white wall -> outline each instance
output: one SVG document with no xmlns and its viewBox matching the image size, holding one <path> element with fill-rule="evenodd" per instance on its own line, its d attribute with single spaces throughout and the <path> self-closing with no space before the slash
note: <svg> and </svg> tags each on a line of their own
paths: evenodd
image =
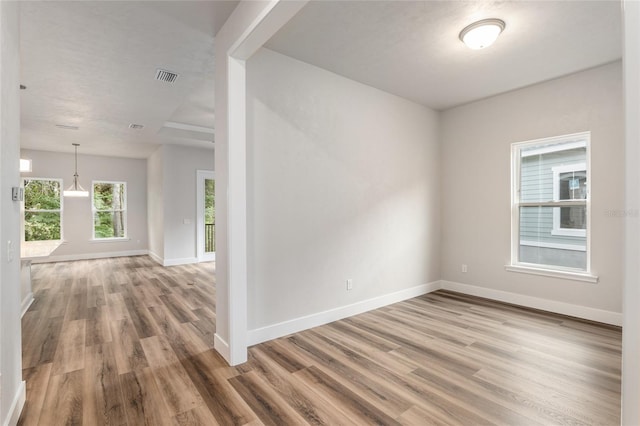
<svg viewBox="0 0 640 426">
<path fill-rule="evenodd" d="M 197 231 L 196 191 L 197 187 L 196 170 L 214 170 L 214 151 L 210 150 L 169 145 L 164 147 L 164 159 L 165 163 L 164 176 L 164 240 L 165 244 L 164 251 L 165 262 L 175 263 L 182 263 L 197 262 L 197 248 L 196 243 Z"/>
<path fill-rule="evenodd" d="M 442 278 L 446 281 L 471 285 L 484 290 L 496 290 L 590 308 L 592 314 L 620 319 L 623 263 L 623 219 L 614 213 L 624 210 L 624 140 L 621 63 L 617 62 L 445 111 L 442 115 Z M 504 267 L 510 260 L 510 143 L 584 131 L 591 131 L 592 220 L 591 259 L 592 271 L 601 278 L 597 284 L 509 272 Z M 461 273 L 461 264 L 468 264 L 468 273 Z"/>
<path fill-rule="evenodd" d="M 20 57 L 19 52 L 19 6 L 17 2 L 0 2 L 0 195 L 0 273 L 0 421 L 2 425 L 15 424 L 25 399 L 25 389 L 21 371 L 21 329 L 20 318 L 21 314 L 20 281 L 20 204 L 10 200 L 11 187 L 20 186 L 20 180 L 18 168 L 19 162 L 20 129 L 19 70 Z M 9 254 L 8 245 L 9 240 L 13 245 L 13 253 Z"/>
<path fill-rule="evenodd" d="M 163 145 L 149 158 L 148 184 L 149 198 L 151 202 L 149 208 L 149 237 L 152 256 L 157 261 L 165 266 L 197 262 L 197 220 L 196 199 L 197 183 L 196 170 L 214 170 L 214 150 L 171 145 Z"/>
<path fill-rule="evenodd" d="M 90 192 L 93 180 L 122 181 L 127 183 L 127 232 L 129 240 L 104 242 L 100 241 L 93 241 L 92 206 L 90 198 L 63 198 L 63 243 L 48 260 L 64 260 L 121 255 L 146 254 L 148 247 L 147 224 L 147 160 L 85 155 L 78 154 L 79 184 Z M 32 159 L 32 173 L 22 173 L 23 178 L 31 177 L 42 178 L 56 178 L 63 179 L 63 189 L 71 185 L 74 171 L 74 154 L 27 150 L 21 150 L 21 157 Z"/>
<path fill-rule="evenodd" d="M 147 160 L 147 191 L 148 203 L 147 207 L 148 215 L 148 228 L 149 250 L 150 255 L 161 264 L 164 258 L 164 198 L 163 185 L 164 163 L 164 150 L 159 147 Z"/>
<path fill-rule="evenodd" d="M 640 115 L 640 3 L 633 0 L 624 0 L 624 20 L 625 40 L 624 59 L 626 142 L 626 209 L 625 274 L 623 301 L 624 299 L 622 394 L 622 425 L 640 425 L 640 351 L 640 261 L 640 192 L 640 123 L 639 119 Z"/>
<path fill-rule="evenodd" d="M 248 245 L 249 249 L 248 317 L 250 331 L 340 308 L 436 281 L 440 278 L 440 240 L 438 112 L 266 49 L 262 49 L 247 62 Z M 346 291 L 346 279 L 353 279 L 353 290 Z"/>
</svg>

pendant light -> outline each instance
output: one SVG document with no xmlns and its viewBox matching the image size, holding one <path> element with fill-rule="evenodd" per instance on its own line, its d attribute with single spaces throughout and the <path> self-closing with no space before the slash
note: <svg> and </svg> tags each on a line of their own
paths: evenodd
<svg viewBox="0 0 640 426">
<path fill-rule="evenodd" d="M 73 184 L 67 189 L 62 193 L 66 197 L 88 197 L 89 195 L 88 191 L 84 190 L 78 182 L 78 178 L 79 176 L 77 170 L 77 149 L 80 144 L 75 143 L 71 144 L 75 147 L 75 171 L 74 175 Z"/>
</svg>

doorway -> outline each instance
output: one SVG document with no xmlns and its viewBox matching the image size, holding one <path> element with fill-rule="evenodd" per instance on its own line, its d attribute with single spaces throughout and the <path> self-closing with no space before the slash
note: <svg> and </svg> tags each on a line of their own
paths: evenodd
<svg viewBox="0 0 640 426">
<path fill-rule="evenodd" d="M 197 170 L 197 254 L 198 262 L 215 261 L 215 180 L 213 171 Z"/>
</svg>

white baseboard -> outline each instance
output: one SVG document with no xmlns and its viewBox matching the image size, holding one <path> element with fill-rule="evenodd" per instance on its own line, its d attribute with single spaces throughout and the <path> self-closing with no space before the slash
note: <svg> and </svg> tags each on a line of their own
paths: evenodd
<svg viewBox="0 0 640 426">
<path fill-rule="evenodd" d="M 230 349 L 229 344 L 216 333 L 214 335 L 214 348 L 230 365 Z"/>
<path fill-rule="evenodd" d="M 166 259 L 160 256 L 153 252 L 149 251 L 148 254 L 153 260 L 163 266 L 174 266 L 186 264 L 198 263 L 197 257 L 181 258 L 170 259 Z"/>
<path fill-rule="evenodd" d="M 25 297 L 22 302 L 21 305 L 21 317 L 24 316 L 24 315 L 34 301 L 34 296 L 32 292 L 29 292 Z"/>
<path fill-rule="evenodd" d="M 190 258 L 186 258 L 164 259 L 162 265 L 164 266 L 175 266 L 179 265 L 188 264 L 198 263 L 198 261 L 197 257 L 188 257 Z"/>
<path fill-rule="evenodd" d="M 345 306 L 290 320 L 257 329 L 249 330 L 247 337 L 248 346 L 250 346 L 315 327 L 395 303 L 432 292 L 433 291 L 440 289 L 440 282 L 437 281 L 369 299 Z"/>
<path fill-rule="evenodd" d="M 173 266 L 187 264 L 198 263 L 198 259 L 195 257 L 168 259 L 164 259 L 156 254 L 148 250 L 132 250 L 128 251 L 109 252 L 99 253 L 91 253 L 67 255 L 51 256 L 47 258 L 35 259 L 31 263 L 47 263 L 67 261 L 84 260 L 107 258 L 133 256 L 148 255 L 156 262 L 164 266 Z"/>
<path fill-rule="evenodd" d="M 211 262 L 211 261 L 215 262 L 215 252 L 211 253 L 207 253 L 203 256 L 199 257 L 198 260 L 199 263 L 204 262 Z"/>
<path fill-rule="evenodd" d="M 472 285 L 443 280 L 441 283 L 441 289 L 449 290 L 469 295 L 481 297 L 494 300 L 546 311 L 580 318 L 612 325 L 622 326 L 622 314 L 615 312 L 577 305 L 509 292 Z"/>
<path fill-rule="evenodd" d="M 96 253 L 89 253 L 66 255 L 50 256 L 46 258 L 36 259 L 32 261 L 33 264 L 40 263 L 47 263 L 68 261 L 85 260 L 107 258 L 119 257 L 134 256 L 147 255 L 149 254 L 148 250 L 131 250 L 127 251 L 110 252 Z"/>
<path fill-rule="evenodd" d="M 163 258 L 159 256 L 155 253 L 151 251 L 149 251 L 148 254 L 151 258 L 153 260 L 157 263 L 161 265 L 163 265 Z"/>
<path fill-rule="evenodd" d="M 12 426 L 16 425 L 18 421 L 22 411 L 24 404 L 26 400 L 26 381 L 21 381 L 18 388 L 6 417 L 3 422 L 3 426 Z"/>
</svg>

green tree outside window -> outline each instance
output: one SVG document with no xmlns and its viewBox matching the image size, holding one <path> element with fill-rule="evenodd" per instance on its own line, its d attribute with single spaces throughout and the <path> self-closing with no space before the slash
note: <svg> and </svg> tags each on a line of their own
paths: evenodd
<svg viewBox="0 0 640 426">
<path fill-rule="evenodd" d="M 56 179 L 24 179 L 24 207 L 25 241 L 60 240 L 62 232 L 61 219 L 62 206 L 61 193 L 61 181 Z"/>
<path fill-rule="evenodd" d="M 211 179 L 205 179 L 205 252 L 215 252 L 215 180 Z"/>
<path fill-rule="evenodd" d="M 93 182 L 93 207 L 94 239 L 125 238 L 127 234 L 126 229 L 126 183 L 122 182 Z"/>
</svg>

